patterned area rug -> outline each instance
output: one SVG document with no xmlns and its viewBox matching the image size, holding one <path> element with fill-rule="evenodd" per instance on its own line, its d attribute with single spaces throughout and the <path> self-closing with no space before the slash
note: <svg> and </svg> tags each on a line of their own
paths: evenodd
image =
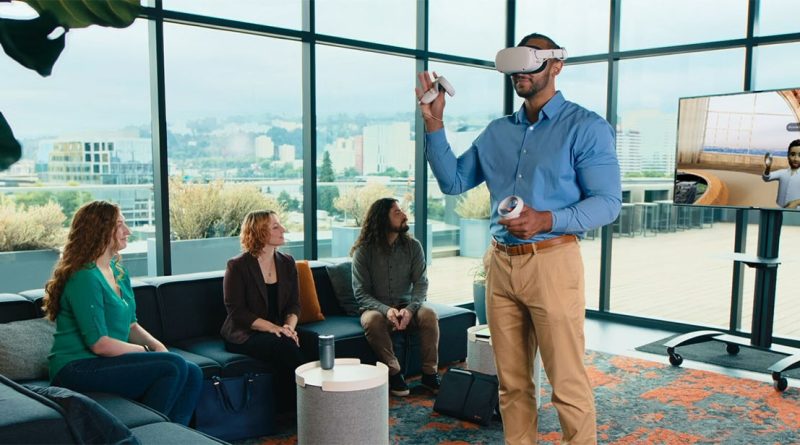
<svg viewBox="0 0 800 445">
<path fill-rule="evenodd" d="M 588 351 L 586 361 L 595 391 L 598 423 L 598 441 L 604 444 L 800 444 L 800 390 L 791 387 L 784 393 L 775 392 L 769 383 L 730 377 L 710 372 L 674 367 L 667 364 Z M 457 445 L 503 443 L 502 426 L 499 420 L 487 428 L 440 415 L 432 411 L 434 398 L 416 382 L 411 381 L 412 394 L 405 398 L 390 397 L 390 444 Z M 540 411 L 539 426 L 541 444 L 558 444 L 561 436 L 556 412 L 550 401 L 550 389 L 548 385 Z M 296 443 L 296 429 L 292 426 L 275 436 L 240 442 L 236 444 L 288 445 Z"/>
</svg>

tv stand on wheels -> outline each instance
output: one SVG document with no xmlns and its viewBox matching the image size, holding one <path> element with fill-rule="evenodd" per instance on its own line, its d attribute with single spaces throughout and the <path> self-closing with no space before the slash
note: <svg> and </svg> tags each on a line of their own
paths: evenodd
<svg viewBox="0 0 800 445">
<path fill-rule="evenodd" d="M 725 342 L 728 354 L 737 355 L 741 346 L 763 350 L 787 356 L 768 368 L 773 380 L 773 385 L 776 390 L 783 391 L 788 387 L 788 381 L 781 373 L 800 367 L 800 352 L 789 353 L 772 349 L 772 339 L 777 271 L 780 262 L 778 258 L 779 240 L 783 214 L 781 210 L 766 209 L 760 211 L 758 239 L 758 256 L 749 256 L 742 253 L 733 253 L 733 260 L 744 264 L 756 270 L 754 301 L 750 339 L 732 335 L 721 331 L 705 330 L 687 333 L 674 338 L 664 343 L 672 366 L 680 366 L 684 358 L 676 351 L 676 347 L 713 341 Z"/>
</svg>

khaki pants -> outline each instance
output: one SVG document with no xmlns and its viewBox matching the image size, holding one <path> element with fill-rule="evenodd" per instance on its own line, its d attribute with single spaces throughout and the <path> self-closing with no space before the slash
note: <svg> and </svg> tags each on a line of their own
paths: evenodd
<svg viewBox="0 0 800 445">
<path fill-rule="evenodd" d="M 393 326 L 382 312 L 369 310 L 361 314 L 361 324 L 365 331 L 366 337 L 368 342 L 380 361 L 388 366 L 390 375 L 394 375 L 402 370 L 393 350 L 393 345 L 391 337 Z M 437 374 L 439 333 L 438 316 L 433 309 L 423 304 L 417 311 L 406 329 L 410 332 L 418 332 L 420 337 L 422 372 L 426 374 Z"/>
<path fill-rule="evenodd" d="M 535 444 L 537 440 L 538 415 L 532 373 L 535 350 L 539 348 L 545 370 L 553 388 L 552 402 L 558 413 L 562 431 L 562 442 L 575 445 L 596 444 L 596 428 L 595 409 L 592 390 L 584 364 L 584 320 L 585 308 L 583 264 L 579 244 L 574 242 L 539 250 L 534 254 L 512 256 L 491 247 L 484 258 L 487 274 L 487 313 L 500 386 L 500 405 L 506 444 Z"/>
</svg>

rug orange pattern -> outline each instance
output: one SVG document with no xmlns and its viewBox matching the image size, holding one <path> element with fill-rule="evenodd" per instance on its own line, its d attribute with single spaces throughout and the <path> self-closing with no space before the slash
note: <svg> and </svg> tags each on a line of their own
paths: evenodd
<svg viewBox="0 0 800 445">
<path fill-rule="evenodd" d="M 800 444 L 800 389 L 791 387 L 783 393 L 776 392 L 770 383 L 731 377 L 711 372 L 672 367 L 668 364 L 590 351 L 586 354 L 586 365 L 595 390 L 599 443 L 617 445 L 650 444 Z M 390 397 L 390 444 L 488 445 L 502 443 L 502 424 L 498 421 L 486 427 L 440 415 L 432 411 L 433 396 L 411 380 L 412 394 L 404 398 Z M 556 410 L 550 402 L 550 389 L 547 385 L 539 419 L 540 444 L 559 444 L 561 437 Z M 288 426 L 282 433 L 272 437 L 246 441 L 240 444 L 286 445 L 296 443 L 296 430 Z"/>
</svg>

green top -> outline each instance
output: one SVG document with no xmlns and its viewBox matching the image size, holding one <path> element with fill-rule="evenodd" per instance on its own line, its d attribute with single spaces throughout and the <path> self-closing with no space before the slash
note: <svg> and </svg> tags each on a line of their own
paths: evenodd
<svg viewBox="0 0 800 445">
<path fill-rule="evenodd" d="M 127 270 L 120 274 L 116 270 L 114 261 L 111 266 L 121 291 L 122 298 L 115 293 L 95 264 L 91 263 L 73 274 L 68 280 L 61 296 L 61 308 L 56 318 L 56 327 L 53 346 L 49 355 L 49 373 L 51 382 L 64 365 L 74 360 L 99 357 L 91 351 L 90 346 L 96 343 L 103 335 L 122 341 L 128 341 L 131 324 L 136 322 L 136 308 L 133 292 Z"/>
</svg>

